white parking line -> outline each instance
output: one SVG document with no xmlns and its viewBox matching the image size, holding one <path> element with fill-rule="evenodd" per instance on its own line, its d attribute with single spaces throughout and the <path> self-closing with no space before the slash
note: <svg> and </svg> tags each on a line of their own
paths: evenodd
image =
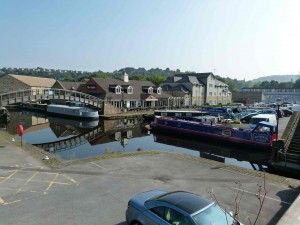
<svg viewBox="0 0 300 225">
<path fill-rule="evenodd" d="M 102 169 L 107 171 L 108 170 L 104 167 L 97 164 L 93 162 L 90 163 Z"/>
<path fill-rule="evenodd" d="M 273 198 L 266 196 L 265 198 L 279 202 L 289 205 L 293 204 L 288 202 L 287 202 Z M 231 188 L 236 190 L 239 191 L 240 191 L 254 195 L 257 195 L 257 193 L 250 192 L 242 189 L 231 187 Z M 263 195 L 260 196 L 263 197 Z"/>
</svg>

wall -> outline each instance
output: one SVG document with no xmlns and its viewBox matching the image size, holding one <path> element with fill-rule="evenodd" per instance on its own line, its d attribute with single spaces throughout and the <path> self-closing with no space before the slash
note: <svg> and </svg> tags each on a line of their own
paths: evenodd
<svg viewBox="0 0 300 225">
<path fill-rule="evenodd" d="M 105 102 L 104 104 L 103 115 L 115 114 L 119 114 L 122 113 L 122 110 L 114 106 L 109 103 Z"/>
</svg>

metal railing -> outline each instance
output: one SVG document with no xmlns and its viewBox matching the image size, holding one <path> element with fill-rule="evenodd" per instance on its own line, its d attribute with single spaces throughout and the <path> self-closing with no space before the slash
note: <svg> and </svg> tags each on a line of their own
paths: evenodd
<svg viewBox="0 0 300 225">
<path fill-rule="evenodd" d="M 104 100 L 102 100 L 94 96 L 80 92 L 62 89 L 61 89 L 60 89 L 38 88 L 40 89 L 31 89 L 19 91 L 11 92 L 4 93 L 0 94 L 0 106 L 6 106 L 12 104 L 24 102 L 34 101 L 41 100 L 49 100 L 54 99 L 74 101 L 78 101 L 94 107 L 98 109 L 102 109 L 104 104 Z"/>
<path fill-rule="evenodd" d="M 105 134 L 102 126 L 99 126 L 88 132 L 75 137 L 73 137 L 58 141 L 45 143 L 33 144 L 34 145 L 47 151 L 52 152 L 64 151 L 65 150 L 71 149 L 84 144 L 95 139 L 96 139 Z"/>
<path fill-rule="evenodd" d="M 286 138 L 285 137 L 284 145 L 284 149 L 283 149 L 285 153 L 287 152 L 290 144 L 293 139 L 295 132 L 299 124 L 300 118 L 300 112 L 293 112 L 296 114 L 293 120 L 292 122 L 291 120 L 292 126 L 291 125 L 290 130 Z"/>
</svg>

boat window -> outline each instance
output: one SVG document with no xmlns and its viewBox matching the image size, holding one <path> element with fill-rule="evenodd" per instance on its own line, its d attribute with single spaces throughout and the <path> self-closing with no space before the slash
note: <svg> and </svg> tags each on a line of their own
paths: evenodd
<svg viewBox="0 0 300 225">
<path fill-rule="evenodd" d="M 270 127 L 262 126 L 257 126 L 255 130 L 256 132 L 260 132 L 269 133 L 270 131 Z"/>
</svg>

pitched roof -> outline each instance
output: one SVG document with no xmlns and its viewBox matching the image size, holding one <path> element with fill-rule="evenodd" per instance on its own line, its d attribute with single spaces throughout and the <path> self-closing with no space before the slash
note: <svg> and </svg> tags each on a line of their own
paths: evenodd
<svg viewBox="0 0 300 225">
<path fill-rule="evenodd" d="M 205 85 L 207 77 L 211 75 L 214 76 L 213 73 L 188 73 L 184 74 L 176 74 L 172 77 L 169 77 L 164 83 L 164 84 L 171 83 L 190 83 L 194 84 Z"/>
<path fill-rule="evenodd" d="M 36 77 L 30 76 L 18 75 L 12 74 L 7 75 L 10 76 L 32 87 L 47 87 L 51 88 L 55 82 L 55 79 L 49 78 Z"/>
<path fill-rule="evenodd" d="M 199 79 L 205 79 L 209 76 L 212 75 L 214 76 L 212 72 L 207 72 L 205 73 L 193 73 L 177 74 L 173 75 L 176 76 L 182 77 L 189 76 L 193 76 L 198 78 Z"/>
<path fill-rule="evenodd" d="M 141 94 L 149 94 L 144 92 L 144 87 L 153 87 L 153 89 L 157 89 L 155 85 L 150 81 L 136 80 L 129 80 L 129 82 L 125 82 L 122 80 L 114 79 L 96 78 L 92 78 L 105 92 L 106 93 L 106 97 L 111 98 L 115 98 L 119 95 L 121 99 L 122 94 L 117 94 L 113 91 L 112 90 L 112 86 L 117 85 L 121 85 L 123 90 L 124 86 L 126 88 L 130 86 L 134 89 L 133 90 L 132 94 L 129 94 L 125 92 L 123 94 L 123 98 L 126 99 L 139 99 L 141 98 Z M 162 92 L 161 94 L 154 94 L 156 93 L 150 94 L 158 98 L 167 98 L 170 96 L 167 94 Z"/>
<path fill-rule="evenodd" d="M 57 81 L 64 89 L 69 90 L 78 90 L 78 88 L 82 85 L 86 83 L 84 82 L 77 82 L 61 81 Z"/>
</svg>

